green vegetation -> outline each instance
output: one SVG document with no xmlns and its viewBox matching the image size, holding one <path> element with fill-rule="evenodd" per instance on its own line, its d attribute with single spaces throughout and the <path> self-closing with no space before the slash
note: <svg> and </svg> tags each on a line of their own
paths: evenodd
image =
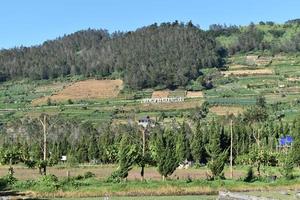
<svg viewBox="0 0 300 200">
<path fill-rule="evenodd" d="M 90 30 L 78 32 L 35 47 L 0 50 L 0 164 L 9 165 L 8 174 L 0 179 L 0 189 L 12 189 L 20 191 L 33 191 L 38 196 L 56 197 L 101 196 L 108 194 L 115 196 L 138 195 L 175 195 L 214 194 L 221 189 L 240 191 L 247 189 L 271 189 L 295 187 L 299 185 L 300 81 L 300 58 L 298 42 L 300 37 L 299 21 L 290 21 L 282 25 L 269 22 L 243 27 L 212 25 L 208 31 L 201 30 L 191 23 L 183 24 L 177 22 L 145 27 L 134 32 L 110 34 L 101 30 Z M 122 78 L 125 82 L 124 87 L 117 96 L 100 99 L 94 98 L 73 99 L 68 97 L 61 101 L 55 101 L 51 97 L 73 83 L 89 78 L 101 79 L 108 78 Z M 81 175 L 59 178 L 48 172 L 54 166 L 60 166 L 62 156 L 67 156 L 64 166 L 78 166 L 84 164 L 92 164 L 97 166 L 116 165 L 99 180 L 92 172 Z M 16 165 L 24 165 L 32 169 L 38 169 L 40 174 L 38 180 L 15 180 L 14 171 Z M 144 104 L 139 101 L 144 98 L 151 98 L 154 91 L 170 97 L 186 97 L 184 102 L 153 104 Z M 179 177 L 174 175 L 178 168 L 192 167 L 188 163 L 194 163 L 193 170 L 205 170 L 205 176 L 194 178 L 187 175 Z M 231 152 L 234 169 L 245 166 L 238 178 L 228 179 L 228 166 Z M 292 136 L 295 140 L 291 147 L 278 148 L 278 140 L 284 136 Z M 146 127 L 138 126 L 138 118 L 149 116 L 152 122 Z M 157 175 L 146 178 L 148 168 L 155 168 Z M 135 178 L 143 181 L 132 180 L 131 171 L 136 167 L 140 169 Z M 41 104 L 31 102 L 40 98 L 46 99 Z M 63 45 L 59 51 L 56 47 L 58 43 Z M 12 54 L 16 62 L 10 62 Z M 225 107 L 230 112 L 224 113 Z"/>
</svg>

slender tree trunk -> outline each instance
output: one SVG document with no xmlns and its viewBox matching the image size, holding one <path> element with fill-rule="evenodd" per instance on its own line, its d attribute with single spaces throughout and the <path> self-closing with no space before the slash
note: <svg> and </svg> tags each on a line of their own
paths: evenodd
<svg viewBox="0 0 300 200">
<path fill-rule="evenodd" d="M 40 119 L 40 122 L 43 128 L 43 160 L 45 161 L 47 158 L 47 130 L 46 119 L 46 115 L 44 115 L 43 118 L 43 120 Z"/>
<path fill-rule="evenodd" d="M 145 136 L 146 129 L 143 129 L 142 134 L 142 141 L 143 139 L 142 144 L 142 164 L 141 169 L 142 167 L 141 172 L 141 179 L 143 182 L 144 178 L 144 172 L 145 162 L 144 164 L 145 160 L 145 139 L 146 141 Z"/>
<path fill-rule="evenodd" d="M 233 122 L 231 119 L 231 140 L 230 144 L 231 142 L 230 147 L 230 175 L 232 180 L 233 178 Z"/>
<path fill-rule="evenodd" d="M 46 163 L 47 157 L 47 130 L 46 115 L 44 115 L 43 118 L 43 120 L 40 119 L 40 123 L 42 124 L 43 128 L 43 159 Z M 41 169 L 40 172 L 41 173 L 44 175 L 46 175 L 46 164 L 45 162 L 43 168 L 42 166 L 43 172 L 41 172 Z"/>
</svg>

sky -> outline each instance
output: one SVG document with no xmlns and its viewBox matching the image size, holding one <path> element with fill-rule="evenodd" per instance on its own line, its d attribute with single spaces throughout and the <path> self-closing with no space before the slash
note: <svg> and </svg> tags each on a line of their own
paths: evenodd
<svg viewBox="0 0 300 200">
<path fill-rule="evenodd" d="M 49 39 L 54 39 L 65 34 L 69 34 L 76 31 L 89 28 L 102 29 L 106 29 L 110 32 L 119 31 L 129 31 L 155 23 L 178 21 L 187 22 L 191 20 L 194 24 L 198 24 L 202 29 L 207 29 L 210 24 L 245 25 L 249 24 L 250 22 L 271 21 L 282 23 L 290 19 L 300 18 L 300 0 L 0 0 L 0 49 L 5 48 L 10 48 L 22 45 L 25 46 L 38 45 Z"/>
</svg>

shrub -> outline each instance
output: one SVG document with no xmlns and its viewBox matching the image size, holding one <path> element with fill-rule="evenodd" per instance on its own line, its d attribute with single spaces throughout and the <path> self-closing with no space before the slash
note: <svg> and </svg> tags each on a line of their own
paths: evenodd
<svg viewBox="0 0 300 200">
<path fill-rule="evenodd" d="M 42 176 L 39 180 L 40 182 L 49 183 L 58 182 L 58 178 L 54 175 L 53 174 L 49 174 L 49 175 Z"/>
<path fill-rule="evenodd" d="M 255 178 L 254 172 L 252 167 L 249 167 L 246 175 L 244 179 L 245 182 L 252 182 Z"/>
<path fill-rule="evenodd" d="M 60 186 L 59 181 L 58 183 L 58 179 L 55 175 L 51 175 L 51 174 L 49 175 L 45 175 L 40 178 L 37 182 L 37 185 L 36 185 L 39 189 L 41 191 L 46 191 L 48 192 L 57 190 Z"/>
<path fill-rule="evenodd" d="M 95 174 L 89 171 L 87 172 L 85 172 L 83 176 L 85 179 L 95 177 Z"/>
<path fill-rule="evenodd" d="M 9 174 L 7 175 L 2 178 L 3 182 L 7 184 L 8 185 L 13 185 L 16 181 L 17 183 L 17 179 L 11 174 Z"/>
</svg>

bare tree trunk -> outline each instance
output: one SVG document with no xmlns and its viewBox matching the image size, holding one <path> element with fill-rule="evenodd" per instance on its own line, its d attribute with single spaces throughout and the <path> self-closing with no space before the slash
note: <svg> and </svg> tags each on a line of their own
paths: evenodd
<svg viewBox="0 0 300 200">
<path fill-rule="evenodd" d="M 43 117 L 43 120 L 40 119 L 40 123 L 42 124 L 43 128 L 43 160 L 46 162 L 47 158 L 47 125 L 46 121 L 47 119 L 45 114 Z M 41 172 L 41 169 L 40 172 L 41 173 L 43 173 L 43 175 L 46 175 L 46 163 L 45 164 L 44 162 L 42 169 L 43 167 L 43 172 Z"/>
<path fill-rule="evenodd" d="M 142 134 L 142 141 L 143 139 L 142 144 L 142 160 L 143 158 L 142 163 L 142 164 L 141 168 L 142 166 L 141 173 L 141 179 L 143 182 L 144 178 L 144 172 L 145 162 L 144 164 L 145 160 L 145 139 L 146 141 L 145 136 L 146 129 L 143 129 Z"/>
<path fill-rule="evenodd" d="M 231 119 L 231 138 L 230 153 L 230 174 L 232 180 L 233 178 L 233 122 Z"/>
<path fill-rule="evenodd" d="M 43 118 L 43 120 L 40 119 L 40 122 L 43 127 L 43 160 L 45 161 L 47 158 L 47 130 L 46 119 L 46 115 L 44 115 Z"/>
</svg>

